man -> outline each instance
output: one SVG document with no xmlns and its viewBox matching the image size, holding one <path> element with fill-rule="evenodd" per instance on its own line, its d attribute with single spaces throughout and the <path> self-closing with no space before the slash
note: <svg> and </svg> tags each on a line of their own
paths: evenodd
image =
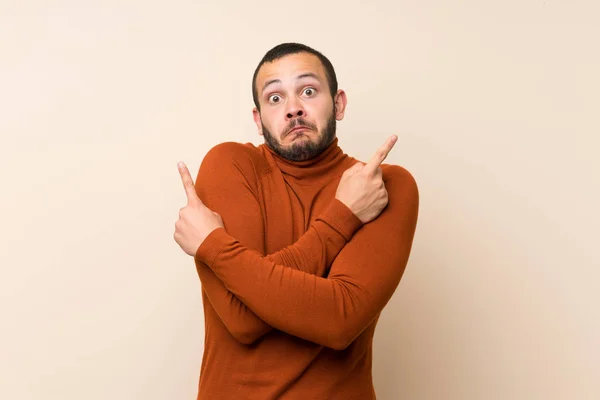
<svg viewBox="0 0 600 400">
<path fill-rule="evenodd" d="M 195 185 L 184 163 L 178 164 L 189 202 L 180 212 L 174 237 L 183 250 L 194 258 L 201 283 L 205 318 L 205 348 L 201 367 L 198 399 L 375 399 L 371 372 L 374 329 L 381 311 L 396 289 L 408 260 L 417 220 L 418 206 L 418 187 L 409 172 L 400 166 L 380 165 L 398 138 L 391 136 L 366 165 L 341 152 L 336 135 L 336 122 L 343 119 L 347 101 L 345 92 L 338 89 L 334 70 L 329 60 L 316 50 L 297 43 L 284 43 L 268 51 L 257 67 L 253 78 L 254 120 L 266 143 L 258 146 L 228 142 L 216 146 L 207 153 L 200 167 Z"/>
</svg>

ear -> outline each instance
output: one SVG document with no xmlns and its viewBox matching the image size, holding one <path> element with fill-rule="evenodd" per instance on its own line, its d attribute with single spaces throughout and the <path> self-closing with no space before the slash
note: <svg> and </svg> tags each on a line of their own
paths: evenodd
<svg viewBox="0 0 600 400">
<path fill-rule="evenodd" d="M 254 121 L 257 126 L 258 130 L 258 134 L 262 136 L 263 134 L 262 127 L 262 123 L 260 115 L 260 113 L 256 107 L 254 107 L 252 111 L 253 113 L 253 117 Z"/>
<path fill-rule="evenodd" d="M 339 89 L 334 97 L 335 115 L 336 120 L 341 121 L 344 117 L 344 116 L 347 104 L 347 98 L 346 94 L 343 90 Z"/>
</svg>

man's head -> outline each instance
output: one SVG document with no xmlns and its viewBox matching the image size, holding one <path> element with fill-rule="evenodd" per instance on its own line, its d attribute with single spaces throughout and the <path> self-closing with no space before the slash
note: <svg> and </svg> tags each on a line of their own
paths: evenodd
<svg viewBox="0 0 600 400">
<path fill-rule="evenodd" d="M 252 86 L 254 103 L 253 115 L 259 134 L 264 136 L 266 144 L 282 157 L 294 161 L 308 160 L 318 155 L 330 145 L 335 138 L 336 132 L 336 120 L 343 120 L 347 100 L 345 92 L 337 89 L 337 79 L 332 65 L 328 59 L 319 52 L 307 46 L 296 43 L 285 43 L 277 46 L 267 52 L 257 67 L 254 73 Z"/>
</svg>

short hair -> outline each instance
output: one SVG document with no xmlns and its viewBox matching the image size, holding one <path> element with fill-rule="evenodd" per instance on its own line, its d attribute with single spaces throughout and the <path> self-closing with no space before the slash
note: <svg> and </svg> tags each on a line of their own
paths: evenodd
<svg viewBox="0 0 600 400">
<path fill-rule="evenodd" d="M 267 52 L 259 63 L 254 72 L 252 82 L 252 91 L 254 104 L 258 110 L 260 110 L 260 106 L 258 98 L 258 92 L 256 86 L 256 79 L 261 66 L 266 63 L 275 61 L 287 55 L 301 53 L 308 53 L 317 56 L 324 67 L 332 98 L 334 97 L 338 89 L 338 84 L 336 74 L 333 66 L 329 59 L 320 52 L 310 47 L 303 44 L 290 42 L 291 43 L 283 43 L 274 47 Z"/>
</svg>

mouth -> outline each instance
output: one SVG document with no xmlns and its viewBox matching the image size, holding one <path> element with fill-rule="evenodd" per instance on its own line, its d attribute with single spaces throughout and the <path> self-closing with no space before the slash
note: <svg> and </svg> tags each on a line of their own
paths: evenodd
<svg viewBox="0 0 600 400">
<path fill-rule="evenodd" d="M 303 126 L 298 126 L 289 131 L 288 132 L 286 135 L 287 137 L 290 134 L 299 132 L 300 131 L 307 130 L 311 130 L 307 127 Z"/>
</svg>

